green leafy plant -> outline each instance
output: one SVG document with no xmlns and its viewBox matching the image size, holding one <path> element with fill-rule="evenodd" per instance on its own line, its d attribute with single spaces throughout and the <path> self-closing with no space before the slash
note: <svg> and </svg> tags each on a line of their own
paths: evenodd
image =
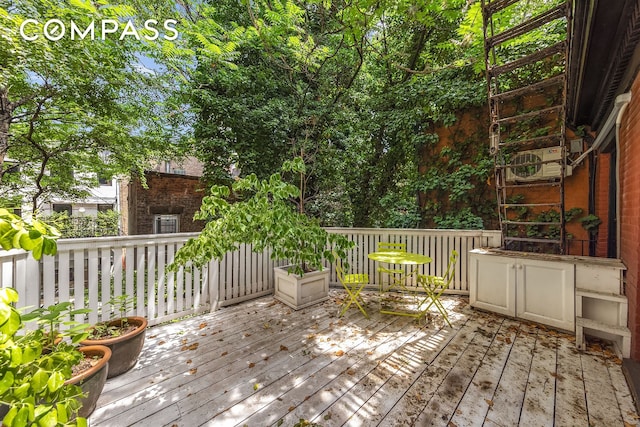
<svg viewBox="0 0 640 427">
<path fill-rule="evenodd" d="M 40 325 L 49 324 L 49 331 L 39 328 L 35 330 L 27 330 L 24 326 L 23 317 L 14 305 L 18 302 L 18 294 L 13 288 L 0 288 L 0 403 L 8 406 L 8 411 L 2 421 L 3 425 L 9 427 L 36 426 L 75 426 L 82 427 L 87 425 L 86 419 L 76 415 L 80 405 L 78 399 L 83 396 L 81 389 L 75 385 L 65 385 L 65 381 L 72 376 L 72 367 L 78 363 L 82 357 L 81 353 L 72 345 L 63 342 L 53 347 L 49 353 L 43 353 L 43 344 L 58 334 L 54 332 L 63 313 L 71 313 L 64 304 L 60 308 L 42 309 L 42 314 L 47 315 L 47 319 L 40 319 L 35 315 L 29 317 Z M 55 241 L 59 235 L 55 228 L 36 220 L 31 224 L 25 223 L 20 217 L 0 208 L 0 243 L 3 249 L 24 249 L 31 252 L 34 258 L 39 259 L 43 254 L 52 255 L 58 250 Z"/>
<path fill-rule="evenodd" d="M 80 427 L 87 425 L 86 419 L 75 416 L 80 406 L 77 399 L 82 396 L 81 388 L 74 385 L 65 385 L 65 381 L 72 376 L 72 367 L 81 360 L 82 354 L 73 346 L 63 342 L 59 344 L 49 353 L 43 353 L 43 343 L 46 333 L 41 329 L 26 331 L 20 313 L 13 305 L 18 301 L 18 294 L 13 288 L 1 288 L 0 294 L 0 402 L 10 408 L 2 421 L 3 425 L 11 427 L 26 426 L 49 426 L 74 425 Z"/>
<path fill-rule="evenodd" d="M 70 302 L 63 302 L 46 307 L 37 308 L 22 316 L 23 321 L 27 322 L 35 319 L 44 334 L 45 348 L 50 349 L 54 346 L 57 338 L 61 338 L 65 336 L 70 338 L 73 344 L 77 344 L 88 336 L 86 324 L 72 320 L 76 314 L 88 314 L 91 310 L 86 308 L 80 309 L 73 309 L 73 304 Z M 67 326 L 61 330 L 61 325 Z"/>
<path fill-rule="evenodd" d="M 131 297 L 126 294 L 125 294 L 111 298 L 108 303 L 115 312 L 116 310 L 119 314 L 119 318 L 110 321 L 106 321 L 98 323 L 92 328 L 88 334 L 88 338 L 94 340 L 121 336 L 124 332 L 130 328 L 129 322 L 127 316 L 127 312 L 131 310 L 134 306 L 135 301 L 134 297 Z"/>
<path fill-rule="evenodd" d="M 323 259 L 333 262 L 335 258 L 334 253 L 341 257 L 346 257 L 346 251 L 355 245 L 344 236 L 329 233 L 320 226 L 317 220 L 309 217 L 297 210 L 294 202 L 300 195 L 300 190 L 295 186 L 284 181 L 280 173 L 276 173 L 264 180 L 260 180 L 253 174 L 235 181 L 231 187 L 215 185 L 210 189 L 210 195 L 204 198 L 200 210 L 196 215 L 196 219 L 209 220 L 199 237 L 190 239 L 176 254 L 175 262 L 169 268 L 174 270 L 190 261 L 201 267 L 212 259 L 222 259 L 226 253 L 237 249 L 240 243 L 253 244 L 253 251 L 260 252 L 270 249 L 272 259 L 289 261 L 292 265 L 289 271 L 301 275 L 313 269 L 323 269 Z M 282 165 L 282 172 L 304 173 L 306 167 L 299 157 Z"/>
<path fill-rule="evenodd" d="M 34 259 L 39 260 L 43 254 L 48 255 L 54 255 L 57 251 L 57 247 L 56 240 L 60 235 L 57 229 L 39 220 L 35 219 L 30 223 L 25 222 L 21 217 L 10 212 L 6 209 L 0 207 L 0 245 L 4 250 L 17 249 L 23 249 L 31 252 Z"/>
<path fill-rule="evenodd" d="M 578 220 L 581 224 L 583 228 L 591 234 L 597 233 L 598 228 L 602 221 L 598 216 L 593 214 L 590 214 L 583 217 Z"/>
</svg>

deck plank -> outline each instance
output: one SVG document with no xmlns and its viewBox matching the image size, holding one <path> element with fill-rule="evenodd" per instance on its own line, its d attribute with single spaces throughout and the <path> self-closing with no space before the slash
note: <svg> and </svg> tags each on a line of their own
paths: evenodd
<svg viewBox="0 0 640 427">
<path fill-rule="evenodd" d="M 518 324 L 515 320 L 506 319 L 502 324 L 480 366 L 476 372 L 465 394 L 456 408 L 450 421 L 452 425 L 463 426 L 473 426 L 482 425 L 489 409 L 493 404 L 492 399 L 509 356 L 516 333 Z"/>
<path fill-rule="evenodd" d="M 491 400 L 492 404 L 485 419 L 485 425 L 510 426 L 518 425 L 522 406 L 524 399 L 536 338 L 536 330 L 527 324 L 520 323 L 515 331 L 516 333 L 509 356 L 498 385 Z"/>
<path fill-rule="evenodd" d="M 375 334 L 386 325 L 382 323 L 375 324 L 372 320 L 364 320 L 356 327 L 361 330 L 354 334 L 354 322 L 340 321 L 336 322 L 328 328 L 316 334 L 307 334 L 313 336 L 305 340 L 305 345 L 277 366 L 270 363 L 269 369 L 254 378 L 260 386 L 258 390 L 235 389 L 231 390 L 236 400 L 233 405 L 229 405 L 228 399 L 223 400 L 217 399 L 206 403 L 207 407 L 215 407 L 218 411 L 215 416 L 208 421 L 205 425 L 236 425 L 253 413 L 258 411 L 275 399 L 284 401 L 286 408 L 281 412 L 286 412 L 288 407 L 295 407 L 299 400 L 303 400 L 311 391 L 304 391 L 304 384 L 313 384 L 316 377 L 320 377 L 322 371 L 336 365 L 338 370 L 334 375 L 339 375 L 344 369 L 345 355 L 354 352 L 366 342 L 368 334 L 361 332 L 372 324 L 375 328 L 371 333 Z M 253 425 L 268 425 L 266 421 L 262 420 Z M 200 411 L 196 410 L 191 414 L 197 418 Z M 285 396 L 291 389 L 296 391 Z M 280 414 L 276 413 L 276 419 Z M 299 364 L 294 362 L 300 360 Z"/>
<path fill-rule="evenodd" d="M 129 372 L 108 381 L 89 422 L 96 427 L 151 426 L 188 427 L 202 425 L 292 426 L 302 419 L 313 421 L 325 427 L 342 426 L 454 425 L 459 426 L 576 425 L 637 425 L 637 414 L 618 361 L 609 350 L 591 344 L 587 352 L 579 352 L 570 336 L 535 325 L 471 309 L 465 297 L 444 297 L 454 327 L 447 327 L 437 313 L 427 322 L 377 313 L 374 292 L 365 292 L 371 319 L 365 319 L 358 310 L 349 310 L 342 319 L 336 317 L 344 292 L 332 290 L 330 300 L 296 312 L 268 296 L 149 329 L 139 363 Z"/>
<path fill-rule="evenodd" d="M 558 349 L 556 377 L 557 381 L 556 394 L 555 425 L 560 426 L 572 426 L 589 425 L 586 407 L 583 373 L 579 350 L 575 347 L 575 338 L 564 335 L 564 339 L 560 339 Z"/>
<path fill-rule="evenodd" d="M 503 319 L 492 319 L 475 329 L 475 336 L 468 346 L 462 353 L 443 381 L 419 414 L 414 424 L 419 425 L 439 426 L 448 423 L 468 388 L 474 376 L 481 365 L 496 335 L 502 324 Z"/>
<path fill-rule="evenodd" d="M 622 415 L 617 400 L 615 391 L 610 379 L 607 363 L 598 350 L 596 354 L 581 354 L 581 359 L 585 376 L 584 381 L 587 400 L 587 408 L 589 421 L 590 425 L 605 426 L 623 425 Z"/>
<path fill-rule="evenodd" d="M 556 380 L 557 376 L 556 371 L 557 364 L 556 357 L 557 340 L 552 336 L 539 332 L 536 336 L 536 341 L 533 352 L 533 358 L 531 363 L 519 424 L 526 426 L 554 426 L 554 415 L 556 384 Z"/>
</svg>

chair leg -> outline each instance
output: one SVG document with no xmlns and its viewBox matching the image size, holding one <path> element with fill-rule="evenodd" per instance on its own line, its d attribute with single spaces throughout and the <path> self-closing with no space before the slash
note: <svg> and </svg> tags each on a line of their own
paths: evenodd
<svg viewBox="0 0 640 427">
<path fill-rule="evenodd" d="M 360 293 L 363 288 L 365 284 L 361 284 L 357 289 L 354 288 L 350 289 L 346 287 L 344 288 L 349 296 L 349 300 L 343 304 L 343 306 L 340 312 L 338 317 L 342 317 L 352 304 L 355 303 L 356 305 L 366 318 L 369 317 L 365 310 L 358 300 L 359 297 L 363 301 L 364 306 L 364 300 L 360 297 Z"/>
</svg>

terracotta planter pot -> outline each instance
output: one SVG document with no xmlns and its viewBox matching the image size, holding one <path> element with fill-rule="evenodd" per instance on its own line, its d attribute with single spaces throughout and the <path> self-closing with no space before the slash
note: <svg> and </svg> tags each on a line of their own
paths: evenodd
<svg viewBox="0 0 640 427">
<path fill-rule="evenodd" d="M 98 346 L 87 346 L 78 348 L 82 353 L 89 356 L 102 356 L 96 365 L 78 375 L 71 378 L 64 383 L 78 385 L 87 396 L 78 400 L 82 405 L 78 412 L 78 416 L 86 418 L 89 417 L 95 408 L 98 399 L 102 391 L 107 378 L 109 363 L 112 353 L 108 347 L 96 345 Z"/>
<path fill-rule="evenodd" d="M 136 326 L 136 329 L 126 334 L 116 337 L 96 340 L 88 339 L 81 342 L 81 345 L 85 346 L 102 345 L 110 348 L 112 355 L 109 363 L 108 378 L 112 378 L 125 372 L 132 368 L 136 363 L 143 346 L 148 322 L 144 317 L 128 316 L 128 323 Z M 120 324 L 121 319 L 116 319 L 108 322 L 108 325 L 113 326 Z"/>
</svg>

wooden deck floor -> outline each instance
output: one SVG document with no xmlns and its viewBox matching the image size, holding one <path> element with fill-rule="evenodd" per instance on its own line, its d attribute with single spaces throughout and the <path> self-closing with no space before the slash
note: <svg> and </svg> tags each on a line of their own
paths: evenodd
<svg viewBox="0 0 640 427">
<path fill-rule="evenodd" d="M 572 336 L 539 326 L 473 310 L 462 297 L 445 298 L 454 327 L 447 327 L 436 313 L 427 321 L 376 313 L 375 295 L 369 293 L 371 319 L 365 319 L 357 309 L 351 309 L 341 320 L 336 317 L 337 305 L 344 294 L 333 290 L 329 301 L 295 312 L 269 296 L 182 321 L 149 329 L 140 361 L 131 371 L 108 381 L 90 421 L 92 426 L 269 426 L 294 426 L 301 418 L 325 426 L 428 426 L 634 426 L 638 419 L 619 361 L 608 349 L 593 343 L 585 354 L 576 350 Z"/>
</svg>

